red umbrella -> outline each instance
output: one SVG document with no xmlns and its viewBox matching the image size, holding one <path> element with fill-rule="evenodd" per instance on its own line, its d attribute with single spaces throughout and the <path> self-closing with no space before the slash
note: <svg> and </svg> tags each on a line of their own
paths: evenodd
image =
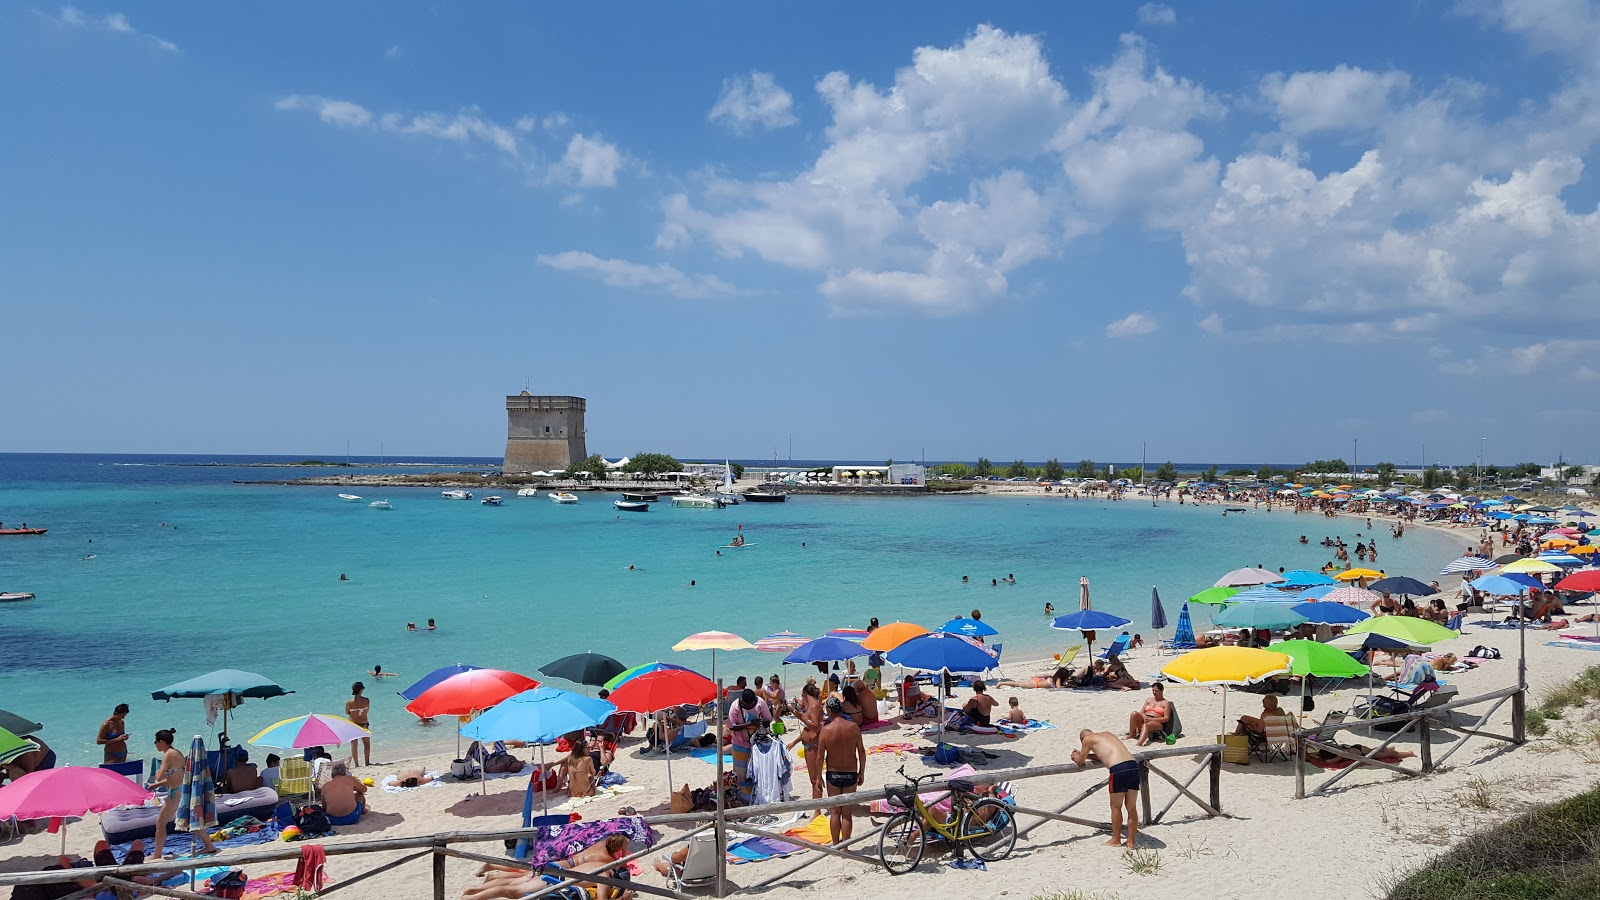
<svg viewBox="0 0 1600 900">
<path fill-rule="evenodd" d="M 626 681 L 607 697 L 619 710 L 646 713 L 687 705 L 701 705 L 716 698 L 717 692 L 715 684 L 700 674 L 685 670 L 659 670 Z"/>
<path fill-rule="evenodd" d="M 451 676 L 425 691 L 404 708 L 422 718 L 471 715 L 490 708 L 515 695 L 538 687 L 540 682 L 517 673 L 495 669 L 476 669 Z"/>
<path fill-rule="evenodd" d="M 151 796 L 150 792 L 123 776 L 105 769 L 89 767 L 66 766 L 27 773 L 0 789 L 0 821 L 13 817 L 21 820 L 80 817 L 88 813 L 107 811 L 118 806 L 141 804 Z M 65 828 L 62 828 L 62 848 L 65 853 Z"/>
<path fill-rule="evenodd" d="M 1556 589 L 1586 592 L 1600 591 L 1600 569 L 1591 569 L 1574 573 L 1564 578 L 1555 585 Z"/>
</svg>

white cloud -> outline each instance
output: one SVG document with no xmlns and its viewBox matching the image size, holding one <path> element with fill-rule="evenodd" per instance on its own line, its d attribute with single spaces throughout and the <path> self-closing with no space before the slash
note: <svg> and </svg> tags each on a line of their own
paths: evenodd
<svg viewBox="0 0 1600 900">
<path fill-rule="evenodd" d="M 562 167 L 568 178 L 581 187 L 614 187 L 617 182 L 617 174 L 622 165 L 622 155 L 615 146 L 597 137 L 591 138 L 579 134 L 572 137 L 563 156 Z"/>
<path fill-rule="evenodd" d="M 384 58 L 391 61 L 396 60 L 401 56 L 401 49 L 399 45 L 395 44 L 387 48 L 384 54 Z"/>
<path fill-rule="evenodd" d="M 42 14 L 47 18 L 63 26 L 93 30 L 99 30 L 122 34 L 137 38 L 165 52 L 178 52 L 179 48 L 175 43 L 155 35 L 142 32 L 135 28 L 124 13 L 111 13 L 103 15 L 95 15 L 87 14 L 70 4 L 61 7 L 57 15 Z"/>
<path fill-rule="evenodd" d="M 596 278 L 606 285 L 628 289 L 661 291 L 676 297 L 691 299 L 700 299 L 735 294 L 733 286 L 712 275 L 691 276 L 667 264 L 650 266 L 619 259 L 605 259 L 582 251 L 568 251 L 554 255 L 539 255 L 536 259 L 537 264 L 561 271 L 582 274 Z"/>
<path fill-rule="evenodd" d="M 1406 73 L 1398 71 L 1377 73 L 1339 64 L 1334 70 L 1321 72 L 1273 73 L 1262 79 L 1259 89 L 1262 97 L 1272 105 L 1283 128 L 1293 134 L 1306 134 L 1319 131 L 1360 130 L 1376 127 L 1391 110 L 1394 101 L 1409 91 L 1411 80 Z"/>
<path fill-rule="evenodd" d="M 1108 336 L 1114 338 L 1131 338 L 1144 336 L 1154 333 L 1158 327 L 1157 322 L 1147 314 L 1141 313 L 1132 313 L 1125 317 L 1110 323 L 1106 327 L 1105 331 Z"/>
<path fill-rule="evenodd" d="M 430 112 L 414 114 L 386 113 L 378 114 L 354 102 L 312 95 L 288 95 L 274 102 L 275 109 L 290 111 L 301 110 L 314 112 L 322 122 L 339 127 L 363 129 L 372 128 L 391 134 L 423 136 L 465 144 L 475 142 L 486 144 L 513 158 L 519 155 L 518 141 L 512 131 L 486 118 L 474 107 L 452 114 Z"/>
<path fill-rule="evenodd" d="M 776 83 L 772 74 L 753 70 L 748 76 L 734 76 L 724 80 L 720 96 L 708 116 L 709 121 L 720 124 L 739 134 L 761 129 L 773 130 L 790 126 L 798 121 L 792 112 L 793 102 L 791 95 Z"/>
<path fill-rule="evenodd" d="M 1176 14 L 1174 9 L 1170 6 L 1158 3 L 1145 3 L 1138 8 L 1137 13 L 1138 20 L 1141 24 L 1155 26 L 1169 26 L 1176 23 Z"/>
<path fill-rule="evenodd" d="M 1198 326 L 1202 332 L 1212 335 L 1220 335 L 1224 333 L 1225 327 L 1223 317 L 1217 314 L 1213 313 L 1202 319 L 1198 324 Z"/>
</svg>

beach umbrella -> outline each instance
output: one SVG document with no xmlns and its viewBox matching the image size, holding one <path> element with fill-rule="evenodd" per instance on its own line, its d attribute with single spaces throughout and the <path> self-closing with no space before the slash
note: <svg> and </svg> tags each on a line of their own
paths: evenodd
<svg viewBox="0 0 1600 900">
<path fill-rule="evenodd" d="M 930 633 L 928 629 L 911 623 L 895 622 L 875 629 L 868 637 L 860 642 L 866 650 L 886 652 L 911 639 Z"/>
<path fill-rule="evenodd" d="M 1514 553 L 1502 555 L 1493 559 L 1494 564 L 1498 566 L 1518 561 L 1524 558 L 1521 555 Z"/>
<path fill-rule="evenodd" d="M 1298 593 L 1297 598 L 1302 601 L 1319 600 L 1336 590 L 1342 589 L 1342 586 L 1335 583 L 1330 584 L 1314 586 L 1303 590 Z"/>
<path fill-rule="evenodd" d="M 540 749 L 541 794 L 545 794 L 543 773 L 545 769 L 544 746 L 569 733 L 600 724 L 618 710 L 610 701 L 587 697 L 577 693 L 548 687 L 541 687 L 519 693 L 500 703 L 460 729 L 459 734 L 486 746 L 494 741 L 516 740 L 538 745 Z"/>
<path fill-rule="evenodd" d="M 887 653 L 888 661 L 903 668 L 933 672 L 980 673 L 994 667 L 996 660 L 994 653 L 968 637 L 951 633 L 932 633 L 909 640 Z M 938 678 L 940 693 L 939 735 L 943 733 L 944 716 L 945 677 Z"/>
<path fill-rule="evenodd" d="M 1491 577 L 1507 579 L 1514 582 L 1525 585 L 1530 588 L 1542 591 L 1546 589 L 1546 585 L 1536 576 L 1525 573 L 1510 573 L 1493 576 Z"/>
<path fill-rule="evenodd" d="M 20 757 L 38 749 L 38 745 L 8 730 L 0 729 L 0 765 L 8 764 Z"/>
<path fill-rule="evenodd" d="M 1228 608 L 1215 618 L 1215 624 L 1227 627 L 1257 629 L 1275 629 L 1292 627 L 1307 622 L 1306 618 L 1285 605 L 1270 603 L 1241 603 Z"/>
<path fill-rule="evenodd" d="M 1459 633 L 1436 623 L 1424 619 L 1408 616 L 1378 616 L 1357 623 L 1348 629 L 1346 633 L 1374 633 L 1402 640 L 1415 645 L 1429 645 L 1458 637 Z"/>
<path fill-rule="evenodd" d="M 1469 586 L 1481 592 L 1496 596 L 1516 596 L 1526 593 L 1530 586 L 1525 582 L 1513 579 L 1507 575 L 1495 575 L 1479 578 L 1469 582 Z"/>
<path fill-rule="evenodd" d="M 657 661 L 628 668 L 614 676 L 602 685 L 605 690 L 614 691 L 627 682 L 643 675 L 664 671 L 678 671 L 693 672 L 693 670 L 687 667 Z"/>
<path fill-rule="evenodd" d="M 1320 573 L 1301 569 L 1284 572 L 1282 586 L 1287 587 L 1310 587 L 1320 585 L 1330 585 L 1335 583 L 1334 579 Z"/>
<path fill-rule="evenodd" d="M 1234 596 L 1241 592 L 1239 588 L 1222 586 L 1216 586 L 1206 589 L 1188 598 L 1187 602 L 1208 605 L 1219 605 L 1229 601 Z"/>
<path fill-rule="evenodd" d="M 786 664 L 793 664 L 823 662 L 836 662 L 870 654 L 860 643 L 840 638 L 821 637 L 810 641 L 790 652 L 782 661 Z"/>
<path fill-rule="evenodd" d="M 611 657 L 590 652 L 585 652 L 564 657 L 547 664 L 539 669 L 540 673 L 551 678 L 559 678 L 583 685 L 599 686 L 626 669 L 623 664 Z"/>
<path fill-rule="evenodd" d="M 340 745 L 371 736 L 370 731 L 346 718 L 334 715 L 311 714 L 284 720 L 267 727 L 250 739 L 249 743 L 266 747 L 300 749 L 330 745 Z"/>
<path fill-rule="evenodd" d="M 1502 572 L 1549 573 L 1558 573 L 1562 571 L 1561 567 L 1539 559 L 1522 559 L 1515 562 L 1507 564 L 1502 568 Z"/>
<path fill-rule="evenodd" d="M 1393 594 L 1416 596 L 1426 596 L 1436 592 L 1431 586 L 1416 579 L 1404 576 L 1390 576 L 1376 581 L 1368 585 L 1368 589 L 1374 591 L 1387 591 Z"/>
<path fill-rule="evenodd" d="M 790 631 L 781 631 L 762 638 L 755 643 L 754 648 L 762 652 L 777 652 L 786 654 L 803 645 L 811 639 Z"/>
<path fill-rule="evenodd" d="M 1105 630 L 1113 630 L 1130 624 L 1131 620 L 1111 614 L 1091 609 L 1083 609 L 1076 612 L 1055 618 L 1050 626 L 1060 630 L 1073 630 L 1083 632 L 1091 632 Z M 1090 658 L 1093 658 L 1092 639 L 1089 643 Z"/>
<path fill-rule="evenodd" d="M 152 699 L 167 701 L 174 699 L 192 699 L 224 695 L 231 695 L 236 698 L 269 698 L 292 693 L 265 676 L 256 673 L 234 669 L 220 669 L 152 692 Z M 231 703 L 223 703 L 222 724 L 218 750 L 225 752 L 227 745 L 228 716 Z"/>
<path fill-rule="evenodd" d="M 1600 569 L 1590 569 L 1571 574 L 1562 579 L 1554 585 L 1557 589 L 1582 592 L 1593 592 L 1600 591 Z"/>
<path fill-rule="evenodd" d="M 1171 646 L 1176 649 L 1192 648 L 1195 644 L 1195 637 L 1188 603 L 1184 602 L 1181 606 Z"/>
<path fill-rule="evenodd" d="M 0 710 L 0 728 L 22 737 L 26 737 L 44 729 L 43 724 L 4 710 Z"/>
<path fill-rule="evenodd" d="M 461 673 L 483 668 L 479 666 L 457 664 L 437 669 L 420 679 L 409 687 L 397 693 L 408 701 L 414 700 L 428 689 L 448 678 Z"/>
<path fill-rule="evenodd" d="M 1279 590 L 1276 585 L 1264 585 L 1241 591 L 1229 599 L 1229 604 L 1259 602 L 1298 602 L 1300 598 L 1298 592 Z"/>
<path fill-rule="evenodd" d="M 673 651 L 709 650 L 711 654 L 711 680 L 716 681 L 716 651 L 721 650 L 728 651 L 750 649 L 755 647 L 740 636 L 726 632 L 713 630 L 692 634 L 673 646 Z"/>
<path fill-rule="evenodd" d="M 439 716 L 471 716 L 488 709 L 518 693 L 538 687 L 540 682 L 518 673 L 489 668 L 481 668 L 459 673 L 443 680 L 426 690 L 405 706 L 406 710 L 421 718 L 427 719 Z M 460 757 L 460 744 L 458 731 L 456 753 Z"/>
<path fill-rule="evenodd" d="M 1243 587 L 1280 582 L 1284 580 L 1282 576 L 1257 567 L 1235 569 L 1229 572 L 1217 580 L 1214 585 L 1218 587 Z"/>
<path fill-rule="evenodd" d="M 110 810 L 123 805 L 140 806 L 151 797 L 151 793 L 124 776 L 103 768 L 80 766 L 65 766 L 29 772 L 0 788 L 0 820 L 67 819 Z M 65 853 L 66 827 L 61 823 L 61 853 Z"/>
<path fill-rule="evenodd" d="M 998 631 L 980 620 L 958 617 L 939 626 L 938 631 L 949 634 L 958 634 L 969 637 L 984 637 L 997 635 Z"/>
<path fill-rule="evenodd" d="M 1370 668 L 1337 648 L 1312 640 L 1291 640 L 1273 644 L 1273 650 L 1291 656 L 1290 674 L 1301 677 L 1302 711 L 1305 707 L 1305 698 L 1308 692 L 1308 683 L 1311 677 L 1334 678 L 1350 678 L 1369 674 Z"/>
<path fill-rule="evenodd" d="M 1369 579 L 1379 579 L 1385 577 L 1383 572 L 1365 568 L 1353 568 L 1332 576 L 1335 580 L 1348 583 Z"/>
<path fill-rule="evenodd" d="M 1570 548 L 1567 552 L 1574 555 L 1585 556 L 1591 555 L 1600 552 L 1600 546 L 1589 544 Z"/>
<path fill-rule="evenodd" d="M 1152 628 L 1155 633 L 1158 647 L 1160 644 L 1160 630 L 1168 625 L 1167 618 L 1156 587 L 1152 585 L 1151 604 L 1151 616 Z"/>
<path fill-rule="evenodd" d="M 1577 568 L 1586 565 L 1585 561 L 1567 553 L 1550 551 L 1552 552 L 1542 552 L 1538 555 L 1537 560 L 1564 568 Z"/>
<path fill-rule="evenodd" d="M 1222 722 L 1225 731 L 1226 721 L 1227 686 L 1238 684 L 1253 684 L 1287 672 L 1292 661 L 1287 655 L 1267 650 L 1234 646 L 1219 646 L 1188 652 L 1166 664 L 1161 671 L 1162 675 L 1179 682 L 1193 685 L 1208 684 L 1224 685 Z"/>
<path fill-rule="evenodd" d="M 644 673 L 623 682 L 608 698 L 618 710 L 642 713 L 654 713 L 687 705 L 699 706 L 717 698 L 717 688 L 714 682 L 697 673 L 684 669 L 663 669 L 648 673 Z M 665 745 L 669 789 L 673 784 L 671 769 L 671 742 L 666 740 Z"/>
<path fill-rule="evenodd" d="M 208 764 L 204 739 L 197 734 L 192 740 L 181 788 L 181 796 L 173 826 L 179 832 L 205 831 L 217 824 L 215 808 L 215 787 L 211 770 Z"/>
<path fill-rule="evenodd" d="M 1487 558 L 1473 555 L 1469 555 L 1458 558 L 1446 565 L 1441 571 L 1441 575 L 1455 574 L 1496 568 L 1496 564 Z"/>
<path fill-rule="evenodd" d="M 1315 624 L 1342 625 L 1355 623 L 1370 617 L 1369 614 L 1353 607 L 1338 603 L 1318 602 L 1304 602 L 1291 607 L 1292 610 L 1304 617 L 1307 622 Z"/>
<path fill-rule="evenodd" d="M 850 628 L 837 628 L 831 630 L 824 635 L 830 637 L 841 638 L 858 642 L 862 641 L 867 637 L 869 633 L 866 629 Z"/>
<path fill-rule="evenodd" d="M 1325 602 L 1340 603 L 1351 606 L 1370 608 L 1381 600 L 1381 595 L 1366 589 L 1346 586 L 1332 591 L 1323 596 L 1318 602 Z"/>
</svg>

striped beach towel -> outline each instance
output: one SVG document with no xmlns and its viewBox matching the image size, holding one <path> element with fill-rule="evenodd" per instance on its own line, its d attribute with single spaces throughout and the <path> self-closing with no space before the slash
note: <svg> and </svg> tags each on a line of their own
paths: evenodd
<svg viewBox="0 0 1600 900">
<path fill-rule="evenodd" d="M 216 826 L 215 790 L 211 772 L 206 760 L 206 752 L 203 738 L 197 735 L 193 739 L 181 791 L 180 802 L 174 822 L 175 829 L 185 833 Z"/>
</svg>

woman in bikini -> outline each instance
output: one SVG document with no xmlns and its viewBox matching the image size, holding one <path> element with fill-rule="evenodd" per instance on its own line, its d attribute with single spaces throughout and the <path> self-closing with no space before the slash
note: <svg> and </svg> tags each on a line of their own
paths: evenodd
<svg viewBox="0 0 1600 900">
<path fill-rule="evenodd" d="M 1070 687 L 1071 673 L 1066 667 L 1058 667 L 1054 672 L 1044 675 L 1038 675 L 1020 680 L 1001 680 L 996 683 L 995 687 L 1024 688 L 1030 689 L 1039 688 Z"/>
<path fill-rule="evenodd" d="M 819 799 L 824 795 L 822 785 L 821 752 L 817 749 L 822 721 L 822 703 L 820 692 L 815 683 L 809 682 L 803 688 L 797 715 L 801 722 L 801 730 L 797 740 L 803 749 L 807 773 L 812 789 L 814 799 Z"/>
<path fill-rule="evenodd" d="M 862 721 L 862 709 L 858 693 L 852 683 L 845 683 L 840 689 L 843 708 L 843 717 L 860 725 Z"/>
</svg>

